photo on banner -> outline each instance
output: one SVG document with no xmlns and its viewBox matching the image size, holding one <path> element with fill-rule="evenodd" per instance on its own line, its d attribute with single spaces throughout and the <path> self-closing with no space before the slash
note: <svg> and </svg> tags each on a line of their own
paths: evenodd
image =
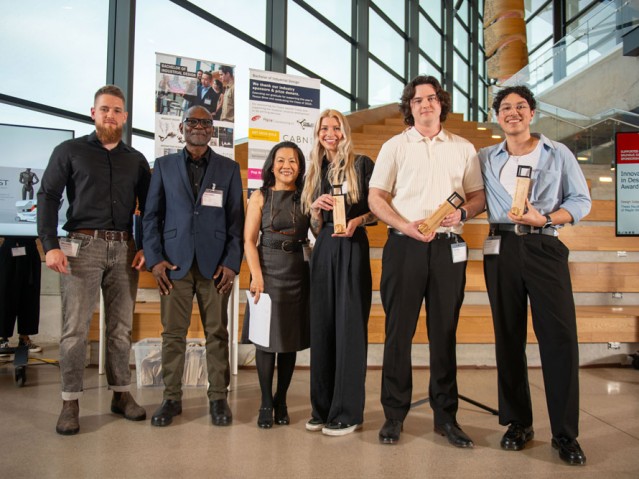
<svg viewBox="0 0 639 479">
<path fill-rule="evenodd" d="M 261 171 L 268 154 L 275 145 L 282 141 L 292 141 L 298 145 L 308 160 L 313 144 L 313 129 L 319 113 L 320 101 L 320 80 L 281 73 L 250 69 L 249 76 L 249 131 L 248 154 L 248 186 L 249 194 L 262 186 Z"/>
<path fill-rule="evenodd" d="M 235 66 L 212 61 L 178 56 L 156 52 L 155 123 L 155 156 L 158 157 L 178 152 L 185 147 L 185 140 L 179 129 L 179 125 L 185 112 L 192 106 L 201 105 L 212 114 L 214 121 L 210 146 L 216 153 L 234 160 L 234 130 Z"/>
</svg>

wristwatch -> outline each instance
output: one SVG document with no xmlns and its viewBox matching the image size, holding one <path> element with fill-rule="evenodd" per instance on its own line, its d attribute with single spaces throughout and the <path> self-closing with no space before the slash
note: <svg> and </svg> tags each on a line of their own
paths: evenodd
<svg viewBox="0 0 639 479">
<path fill-rule="evenodd" d="M 549 214 L 545 214 L 544 216 L 546 220 L 546 222 L 543 226 L 542 228 L 546 228 L 552 226 L 552 220 Z"/>
<path fill-rule="evenodd" d="M 460 207 L 459 209 L 461 213 L 461 217 L 460 221 L 463 222 L 465 222 L 467 218 L 467 213 L 465 209 Z"/>
</svg>

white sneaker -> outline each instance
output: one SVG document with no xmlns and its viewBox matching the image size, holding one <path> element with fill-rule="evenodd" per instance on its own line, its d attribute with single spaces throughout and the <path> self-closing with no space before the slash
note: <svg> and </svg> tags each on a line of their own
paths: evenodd
<svg viewBox="0 0 639 479">
<path fill-rule="evenodd" d="M 312 418 L 306 423 L 305 427 L 306 429 L 307 430 L 313 432 L 321 431 L 324 428 L 325 424 L 318 419 Z"/>
<path fill-rule="evenodd" d="M 0 350 L 2 350 L 10 348 L 9 341 L 6 339 L 0 339 Z M 10 356 L 10 353 L 8 353 L 0 352 L 0 357 L 6 357 Z"/>
<path fill-rule="evenodd" d="M 331 423 L 322 428 L 322 434 L 330 436 L 343 436 L 349 434 L 362 427 L 362 424 L 349 425 L 341 423 Z"/>
</svg>

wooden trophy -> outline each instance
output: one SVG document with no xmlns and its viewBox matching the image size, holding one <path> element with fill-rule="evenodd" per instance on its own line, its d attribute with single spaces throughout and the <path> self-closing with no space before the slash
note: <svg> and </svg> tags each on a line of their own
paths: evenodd
<svg viewBox="0 0 639 479">
<path fill-rule="evenodd" d="M 435 231 L 439 226 L 445 217 L 463 205 L 465 201 L 463 197 L 456 192 L 453 192 L 448 198 L 431 216 L 418 226 L 419 231 L 424 235 L 427 235 Z"/>
<path fill-rule="evenodd" d="M 342 234 L 346 233 L 346 223 L 345 200 L 345 196 L 342 191 L 342 185 L 341 184 L 337 185 L 333 185 L 333 189 L 332 194 L 334 203 L 333 204 L 333 212 L 334 234 Z"/>
<path fill-rule="evenodd" d="M 531 180 L 532 168 L 531 166 L 519 165 L 517 171 L 516 182 L 512 205 L 510 210 L 513 215 L 520 216 L 524 214 L 525 210 L 525 203 L 528 196 Z"/>
</svg>

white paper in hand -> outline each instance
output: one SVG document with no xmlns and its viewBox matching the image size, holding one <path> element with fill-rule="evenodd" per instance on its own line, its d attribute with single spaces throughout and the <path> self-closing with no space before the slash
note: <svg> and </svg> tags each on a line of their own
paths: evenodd
<svg viewBox="0 0 639 479">
<path fill-rule="evenodd" d="M 261 292 L 258 304 L 254 304 L 254 297 L 246 290 L 247 300 L 250 312 L 249 333 L 249 340 L 253 343 L 268 348 L 270 344 L 271 301 L 270 295 Z"/>
</svg>

